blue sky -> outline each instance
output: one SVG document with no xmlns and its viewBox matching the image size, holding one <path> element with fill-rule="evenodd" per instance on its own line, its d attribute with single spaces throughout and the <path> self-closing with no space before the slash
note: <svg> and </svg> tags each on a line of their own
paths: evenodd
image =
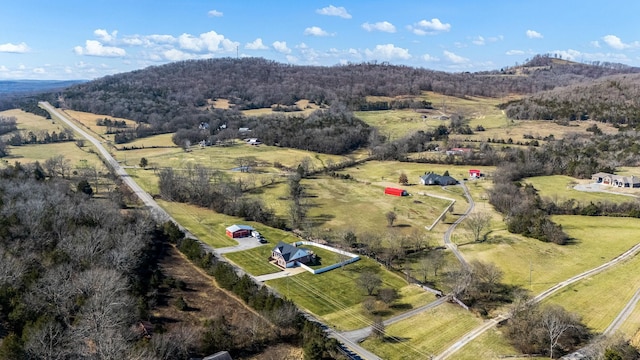
<svg viewBox="0 0 640 360">
<path fill-rule="evenodd" d="M 180 60 L 225 57 L 262 57 L 285 63 L 303 65 L 331 65 L 377 61 L 452 72 L 491 70 L 521 63 L 536 54 L 549 53 L 580 62 L 605 61 L 640 66 L 640 29 L 636 22 L 640 7 L 639 1 L 512 0 L 484 1 L 459 0 L 333 1 L 298 0 L 294 1 L 234 0 L 220 1 L 182 0 L 7 0 L 0 3 L 0 79 L 90 79 Z"/>
</svg>

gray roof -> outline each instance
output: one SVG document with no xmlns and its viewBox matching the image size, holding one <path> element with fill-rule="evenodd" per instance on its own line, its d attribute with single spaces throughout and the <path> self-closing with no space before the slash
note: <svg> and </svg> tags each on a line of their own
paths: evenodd
<svg viewBox="0 0 640 360">
<path fill-rule="evenodd" d="M 273 250 L 273 251 L 281 254 L 285 261 L 289 262 L 308 255 L 309 254 L 307 250 L 280 241 Z"/>
<path fill-rule="evenodd" d="M 247 230 L 251 231 L 255 229 L 254 228 L 250 226 L 246 225 L 235 225 L 235 224 L 233 225 L 228 227 L 225 229 L 233 233 L 239 230 Z"/>
<path fill-rule="evenodd" d="M 436 174 L 432 172 L 429 172 L 419 177 L 423 180 L 423 184 L 432 185 L 453 185 L 459 182 L 451 176 L 445 176 Z"/>
</svg>

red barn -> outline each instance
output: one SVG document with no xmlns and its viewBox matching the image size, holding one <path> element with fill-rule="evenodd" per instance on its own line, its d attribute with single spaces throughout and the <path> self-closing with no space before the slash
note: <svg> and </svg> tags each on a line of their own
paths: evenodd
<svg viewBox="0 0 640 360">
<path fill-rule="evenodd" d="M 233 225 L 231 226 L 226 228 L 226 235 L 232 238 L 237 238 L 250 237 L 251 233 L 254 229 L 250 226 L 246 225 Z"/>
<path fill-rule="evenodd" d="M 471 169 L 470 168 L 469 173 L 470 178 L 480 178 L 481 176 L 481 171 L 476 169 Z"/>
<path fill-rule="evenodd" d="M 386 194 L 396 196 L 406 196 L 408 195 L 407 191 L 402 189 L 396 188 L 386 187 L 384 193 Z"/>
</svg>

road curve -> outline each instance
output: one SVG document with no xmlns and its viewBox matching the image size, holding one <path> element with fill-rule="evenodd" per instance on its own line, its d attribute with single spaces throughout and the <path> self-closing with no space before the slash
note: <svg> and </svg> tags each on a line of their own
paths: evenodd
<svg viewBox="0 0 640 360">
<path fill-rule="evenodd" d="M 458 185 L 463 189 L 466 199 L 468 200 L 469 206 L 465 212 L 448 228 L 444 235 L 444 243 L 447 248 L 450 249 L 464 268 L 468 268 L 468 264 L 462 255 L 459 251 L 456 244 L 451 242 L 451 236 L 456 227 L 474 210 L 475 204 L 464 182 L 462 182 Z"/>
<path fill-rule="evenodd" d="M 616 265 L 621 262 L 626 260 L 636 255 L 640 250 L 640 243 L 639 243 L 610 261 L 592 269 L 588 270 L 569 279 L 561 282 L 555 285 L 536 296 L 531 301 L 534 303 L 540 302 L 563 288 L 588 277 L 596 274 Z M 465 345 L 501 321 L 508 319 L 508 315 L 504 314 L 492 319 L 492 322 L 486 322 L 481 326 L 464 335 L 461 339 L 434 359 L 442 360 L 447 358 L 459 350 Z"/>
<path fill-rule="evenodd" d="M 432 302 L 422 306 L 390 318 L 384 321 L 383 322 L 386 327 L 400 321 L 407 319 L 422 312 L 427 310 L 432 309 L 448 301 L 451 298 L 448 296 L 444 296 Z M 340 335 L 354 342 L 359 342 L 367 337 L 371 334 L 372 329 L 371 325 L 363 328 L 345 332 L 340 333 Z"/>
</svg>

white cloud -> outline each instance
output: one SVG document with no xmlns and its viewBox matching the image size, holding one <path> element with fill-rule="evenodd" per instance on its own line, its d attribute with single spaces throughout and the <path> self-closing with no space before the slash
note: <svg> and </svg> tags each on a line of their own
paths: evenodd
<svg viewBox="0 0 640 360">
<path fill-rule="evenodd" d="M 289 63 L 293 63 L 295 64 L 299 63 L 299 59 L 296 57 L 291 55 L 287 55 L 286 58 Z"/>
<path fill-rule="evenodd" d="M 122 57 L 126 55 L 126 51 L 121 48 L 101 45 L 103 44 L 98 41 L 94 40 L 86 40 L 85 47 L 79 46 L 74 47 L 74 52 L 78 55 L 96 56 L 103 57 Z"/>
<path fill-rule="evenodd" d="M 211 32 L 203 33 L 196 37 L 190 34 L 183 34 L 178 37 L 178 43 L 181 49 L 197 52 L 217 52 L 224 51 L 228 52 L 236 50 L 238 43 L 225 38 L 224 35 L 219 34 L 214 31 L 209 31 Z"/>
<path fill-rule="evenodd" d="M 379 31 L 391 33 L 395 33 L 396 29 L 394 25 L 386 21 L 381 21 L 383 22 L 378 22 L 374 24 L 366 23 L 361 24 L 362 28 L 370 32 L 373 31 Z"/>
<path fill-rule="evenodd" d="M 315 26 L 307 28 L 304 31 L 304 35 L 316 36 L 320 37 L 325 36 L 330 36 L 330 34 L 324 30 L 319 27 Z"/>
<path fill-rule="evenodd" d="M 279 53 L 287 54 L 291 53 L 291 51 L 287 46 L 286 42 L 276 41 L 272 44 L 272 45 L 276 51 L 281 52 Z"/>
<path fill-rule="evenodd" d="M 448 51 L 444 50 L 443 53 L 446 58 L 450 61 L 456 64 L 463 64 L 469 62 L 469 59 L 463 57 L 455 54 L 455 53 Z"/>
<path fill-rule="evenodd" d="M 269 48 L 265 45 L 263 43 L 261 38 L 257 38 L 257 39 L 250 43 L 245 44 L 245 47 L 243 48 L 250 50 L 265 50 Z"/>
<path fill-rule="evenodd" d="M 430 20 L 422 20 L 412 25 L 407 26 L 407 29 L 416 35 L 421 36 L 429 35 L 433 35 L 442 32 L 448 32 L 451 28 L 451 24 L 447 23 L 442 23 L 438 18 L 434 18 Z"/>
<path fill-rule="evenodd" d="M 0 65 L 0 72 L 8 72 L 9 70 L 6 66 L 2 65 Z"/>
<path fill-rule="evenodd" d="M 590 45 L 596 48 L 600 48 L 601 47 L 599 41 L 595 40 L 596 41 L 592 41 L 591 40 Z"/>
<path fill-rule="evenodd" d="M 625 43 L 618 37 L 614 35 L 607 35 L 602 38 L 605 43 L 610 47 L 619 50 L 623 50 L 623 49 L 639 47 L 640 46 L 640 42 L 636 41 L 631 43 Z"/>
<path fill-rule="evenodd" d="M 509 50 L 504 54 L 509 55 L 524 55 L 525 53 L 525 51 L 519 50 Z"/>
<path fill-rule="evenodd" d="M 527 30 L 526 32 L 526 36 L 531 39 L 536 39 L 543 38 L 543 35 L 540 33 L 536 31 L 532 30 Z"/>
<path fill-rule="evenodd" d="M 556 50 L 549 53 L 560 55 L 564 59 L 583 62 L 584 61 L 600 61 L 609 62 L 628 63 L 632 62 L 630 58 L 624 54 L 618 53 L 604 53 L 600 52 L 596 53 L 587 53 L 576 50 L 570 49 L 565 50 Z"/>
<path fill-rule="evenodd" d="M 430 62 L 436 62 L 440 60 L 440 59 L 429 54 L 425 54 L 421 57 L 423 61 Z"/>
<path fill-rule="evenodd" d="M 315 12 L 321 15 L 334 16 L 336 16 L 347 19 L 353 18 L 352 17 L 344 7 L 336 7 L 332 5 L 330 5 L 330 6 L 315 10 L 317 11 Z"/>
<path fill-rule="evenodd" d="M 478 46 L 485 45 L 485 41 L 484 37 L 480 36 L 479 36 L 473 40 L 472 41 L 473 44 L 478 45 Z"/>
<path fill-rule="evenodd" d="M 219 11 L 215 10 L 211 10 L 207 13 L 209 17 L 222 17 L 223 15 L 223 13 Z"/>
<path fill-rule="evenodd" d="M 424 20 L 422 20 L 417 24 L 421 27 L 428 30 L 439 31 L 449 31 L 451 27 L 452 26 L 448 23 L 442 23 L 438 18 L 434 18 L 430 21 Z"/>
<path fill-rule="evenodd" d="M 193 58 L 193 55 L 182 51 L 177 49 L 171 49 L 166 51 L 165 52 L 164 50 L 163 55 L 166 60 L 173 61 L 178 61 L 185 60 Z"/>
<path fill-rule="evenodd" d="M 386 60 L 399 59 L 407 59 L 412 58 L 408 50 L 403 48 L 399 48 L 392 44 L 386 44 L 384 45 L 376 45 L 375 49 L 372 50 L 368 49 L 365 50 L 365 54 L 367 58 L 372 59 Z"/>
<path fill-rule="evenodd" d="M 25 53 L 29 51 L 30 49 L 27 45 L 27 44 L 23 42 L 19 44 L 8 43 L 2 44 L 0 44 L 0 52 L 13 53 Z"/>
<path fill-rule="evenodd" d="M 94 34 L 97 38 L 103 42 L 108 43 L 109 43 L 113 42 L 116 38 L 117 34 L 117 30 L 112 31 L 114 32 L 108 33 L 107 30 L 101 29 L 95 29 Z"/>
<path fill-rule="evenodd" d="M 46 72 L 44 68 L 38 67 L 39 68 L 35 68 L 31 71 L 33 71 L 33 73 L 38 74 L 45 74 Z"/>
</svg>

